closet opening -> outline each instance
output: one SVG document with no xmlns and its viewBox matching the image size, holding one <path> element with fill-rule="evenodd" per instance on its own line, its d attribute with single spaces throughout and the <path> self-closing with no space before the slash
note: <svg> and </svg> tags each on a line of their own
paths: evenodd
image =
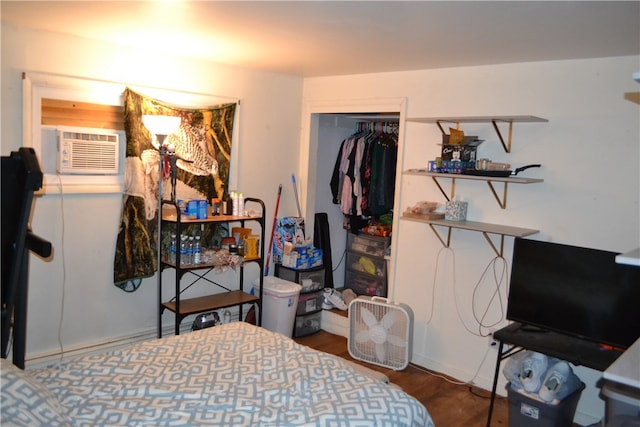
<svg viewBox="0 0 640 427">
<path fill-rule="evenodd" d="M 312 158 L 316 146 L 315 171 L 309 170 L 309 195 L 314 201 L 314 214 L 326 214 L 326 225 L 320 225 L 315 221 L 314 227 L 326 227 L 329 246 L 322 250 L 330 250 L 330 266 L 325 264 L 325 269 L 331 268 L 333 287 L 353 290 L 356 294 L 389 297 L 388 281 L 391 276 L 390 266 L 394 208 L 396 188 L 396 177 L 399 172 L 400 112 L 351 113 L 350 112 L 311 114 L 310 137 L 310 157 Z"/>
</svg>

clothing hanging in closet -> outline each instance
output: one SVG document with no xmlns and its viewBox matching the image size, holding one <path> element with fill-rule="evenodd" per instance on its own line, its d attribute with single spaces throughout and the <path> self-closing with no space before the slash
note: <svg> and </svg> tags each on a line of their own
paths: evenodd
<svg viewBox="0 0 640 427">
<path fill-rule="evenodd" d="M 350 216 L 380 216 L 392 210 L 394 201 L 397 149 L 398 140 L 397 123 L 372 122 L 358 123 L 356 133 L 343 140 L 336 160 L 330 184 L 334 203 L 339 205 L 343 214 Z"/>
</svg>

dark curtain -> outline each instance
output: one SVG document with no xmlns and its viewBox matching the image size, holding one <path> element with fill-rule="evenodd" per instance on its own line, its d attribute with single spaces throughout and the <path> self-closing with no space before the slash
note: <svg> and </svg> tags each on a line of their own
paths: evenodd
<svg viewBox="0 0 640 427">
<path fill-rule="evenodd" d="M 174 145 L 178 157 L 190 162 L 177 161 L 176 199 L 210 199 L 216 197 L 223 199 L 228 189 L 232 136 L 236 104 L 226 104 L 204 109 L 193 109 L 177 107 L 139 94 L 127 88 L 124 95 L 124 122 L 127 144 L 126 148 L 125 189 L 115 253 L 114 268 L 114 285 L 126 291 L 138 289 L 141 279 L 152 276 L 157 269 L 157 235 L 159 176 L 160 161 L 157 140 L 142 124 L 142 114 L 181 116 L 181 124 L 178 130 L 167 137 L 165 142 Z M 163 174 L 163 199 L 170 199 L 171 185 L 168 174 Z"/>
</svg>

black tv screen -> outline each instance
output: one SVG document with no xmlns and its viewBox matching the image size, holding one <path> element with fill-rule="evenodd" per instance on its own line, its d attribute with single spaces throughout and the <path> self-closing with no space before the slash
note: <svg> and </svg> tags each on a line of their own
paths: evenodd
<svg viewBox="0 0 640 427">
<path fill-rule="evenodd" d="M 615 263 L 617 253 L 594 249 L 547 242 L 515 238 L 507 312 L 507 319 L 535 327 L 566 334 L 599 343 L 627 349 L 640 337 L 640 267 Z"/>
</svg>

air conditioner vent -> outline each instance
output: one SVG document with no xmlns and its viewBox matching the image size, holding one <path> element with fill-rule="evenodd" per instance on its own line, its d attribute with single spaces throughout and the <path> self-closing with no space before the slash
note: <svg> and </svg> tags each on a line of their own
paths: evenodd
<svg viewBox="0 0 640 427">
<path fill-rule="evenodd" d="M 85 131 L 59 130 L 58 129 L 58 172 L 62 174 L 119 174 L 119 134 L 98 129 Z"/>
</svg>

